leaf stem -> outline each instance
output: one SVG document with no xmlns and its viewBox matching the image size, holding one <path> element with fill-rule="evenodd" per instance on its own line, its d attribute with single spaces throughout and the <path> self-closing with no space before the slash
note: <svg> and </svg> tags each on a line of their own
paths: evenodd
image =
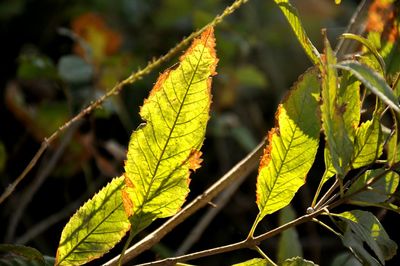
<svg viewBox="0 0 400 266">
<path fill-rule="evenodd" d="M 334 229 L 329 226 L 316 218 L 314 218 L 311 220 L 317 223 L 330 231 L 336 235 L 336 236 L 341 237 L 342 235 L 334 230 Z"/>
<path fill-rule="evenodd" d="M 269 262 L 267 263 L 269 263 L 274 266 L 278 266 L 277 264 L 273 262 L 273 260 L 268 257 L 261 249 L 261 248 L 258 247 L 260 246 L 255 246 L 254 249 L 264 258 Z"/>
<path fill-rule="evenodd" d="M 317 203 L 314 207 L 315 210 L 317 210 L 321 208 L 321 207 L 331 195 L 338 186 L 339 183 L 338 179 L 340 178 L 336 178 L 335 182 L 334 183 L 329 189 L 322 197 Z"/>
</svg>

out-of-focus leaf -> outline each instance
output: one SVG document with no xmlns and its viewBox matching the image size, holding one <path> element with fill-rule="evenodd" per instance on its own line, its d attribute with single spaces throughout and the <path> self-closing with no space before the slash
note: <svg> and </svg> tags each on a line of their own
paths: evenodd
<svg viewBox="0 0 400 266">
<path fill-rule="evenodd" d="M 288 0 L 275 0 L 275 2 L 279 7 L 285 16 L 289 23 L 296 36 L 303 48 L 306 53 L 314 65 L 320 65 L 320 55 L 318 51 L 314 46 L 308 37 L 305 31 L 299 18 L 297 10 L 292 6 Z"/>
<path fill-rule="evenodd" d="M 51 59 L 46 56 L 37 54 L 27 53 L 28 54 L 23 54 L 18 58 L 19 64 L 17 74 L 18 78 L 26 80 L 37 79 L 57 79 L 57 71 Z"/>
<path fill-rule="evenodd" d="M 344 61 L 337 64 L 336 63 L 336 67 L 342 69 L 349 71 L 354 75 L 373 93 L 377 96 L 384 102 L 398 113 L 400 113 L 400 109 L 398 101 L 395 95 L 392 90 L 383 78 L 382 76 L 381 76 L 370 68 L 355 61 L 349 61 Z"/>
<path fill-rule="evenodd" d="M 93 70 L 92 66 L 87 63 L 81 58 L 77 56 L 73 55 L 66 55 L 61 58 L 58 64 L 58 71 L 59 75 L 62 79 L 68 83 L 75 84 L 89 83 L 93 76 Z"/>
<path fill-rule="evenodd" d="M 270 265 L 267 259 L 257 258 L 256 258 L 243 262 L 231 265 L 234 266 L 266 266 Z"/>
<path fill-rule="evenodd" d="M 264 75 L 256 68 L 254 66 L 246 65 L 247 66 L 242 66 L 237 69 L 236 74 L 241 86 L 253 87 L 258 88 L 263 88 L 267 86 L 267 81 Z"/>
<path fill-rule="evenodd" d="M 48 136 L 52 133 L 56 131 L 64 122 L 68 120 L 70 114 L 68 109 L 67 102 L 41 102 L 37 107 L 35 115 L 33 119 L 35 121 L 37 128 L 41 131 L 44 136 Z"/>
<path fill-rule="evenodd" d="M 346 112 L 354 112 L 350 108 L 356 107 L 351 105 L 347 106 L 347 98 L 345 90 L 347 88 L 338 88 L 338 78 L 336 69 L 332 66 L 337 62 L 328 40 L 325 35 L 325 56 L 323 62 L 324 63 L 321 69 L 322 83 L 322 102 L 321 109 L 322 125 L 325 135 L 326 142 L 329 150 L 329 157 L 331 158 L 332 164 L 339 176 L 343 177 L 348 170 L 353 148 L 352 142 L 354 131 L 354 121 L 358 120 L 346 115 Z M 357 107 L 354 111 L 359 113 L 354 115 L 360 115 Z M 351 96 L 349 98 L 355 100 L 356 96 Z"/>
<path fill-rule="evenodd" d="M 200 167 L 201 159 L 200 149 L 204 139 L 207 122 L 209 118 L 209 111 L 211 100 L 211 78 L 215 73 L 217 60 L 215 50 L 215 41 L 212 28 L 208 28 L 199 38 L 195 39 L 191 46 L 180 59 L 180 64 L 174 69 L 169 69 L 160 76 L 151 92 L 149 97 L 141 108 L 140 115 L 146 122 L 133 133 L 130 140 L 125 168 L 125 177 L 126 187 L 123 192 L 125 210 L 130 217 L 132 225 L 132 234 L 136 234 L 157 218 L 167 217 L 176 213 L 181 207 L 189 191 L 190 170 L 194 171 Z"/>
<path fill-rule="evenodd" d="M 369 186 L 367 186 L 367 190 L 361 192 L 351 197 L 351 201 L 358 201 L 372 203 L 380 203 L 385 201 L 395 192 L 399 182 L 399 175 L 394 172 L 389 172 L 380 178 L 380 179 Z M 367 184 L 371 181 L 371 179 L 383 173 L 385 169 L 379 169 L 375 170 L 368 170 L 365 174 L 358 178 L 354 184 L 352 184 L 346 194 L 349 195 L 363 188 Z"/>
<path fill-rule="evenodd" d="M 291 228 L 281 233 L 278 244 L 278 248 L 277 261 L 279 264 L 287 259 L 292 258 L 297 256 L 302 257 L 303 255 L 302 248 L 296 228 Z M 282 225 L 295 219 L 296 219 L 296 215 L 294 209 L 289 205 L 280 211 L 279 218 L 279 225 Z"/>
<path fill-rule="evenodd" d="M 96 63 L 101 63 L 105 58 L 107 56 L 115 54 L 119 49 L 121 45 L 122 41 L 121 35 L 117 32 L 111 29 L 106 23 L 103 17 L 98 14 L 89 12 L 81 15 L 75 18 L 72 22 L 72 29 L 76 35 L 84 39 L 89 46 L 92 53 L 90 58 L 93 58 Z M 86 52 L 80 44 L 75 44 L 74 50 L 77 54 L 83 57 L 86 57 Z"/>
<path fill-rule="evenodd" d="M 356 169 L 368 165 L 372 163 L 382 154 L 383 146 L 382 136 L 379 116 L 375 113 L 372 120 L 364 122 L 357 128 L 356 135 L 354 143 L 354 147 L 351 164 L 353 169 Z"/>
<path fill-rule="evenodd" d="M 306 260 L 300 257 L 296 257 L 285 260 L 281 265 L 284 266 L 316 266 L 318 265 L 313 262 L 308 260 Z"/>
<path fill-rule="evenodd" d="M 47 265 L 45 260 L 42 254 L 37 250 L 33 248 L 24 246 L 7 244 L 0 244 L 0 265 L 9 266 L 43 266 Z"/>
<path fill-rule="evenodd" d="M 396 254 L 397 244 L 392 240 L 389 237 L 377 218 L 373 214 L 369 212 L 358 210 L 354 210 L 333 215 L 340 218 L 345 224 L 343 229 L 344 233 L 342 240 L 343 244 L 351 250 L 364 264 L 375 265 L 385 264 L 385 260 L 389 260 Z M 364 244 L 366 244 L 374 253 L 379 260 L 379 262 L 365 249 Z"/>
<path fill-rule="evenodd" d="M 260 211 L 256 223 L 258 223 L 265 215 L 270 214 L 288 205 L 297 191 L 305 182 L 305 178 L 314 161 L 319 142 L 320 122 L 318 114 L 319 84 L 315 71 L 310 71 L 305 73 L 294 86 L 282 104 L 279 105 L 276 115 L 276 127 L 269 132 L 268 139 L 268 145 L 261 160 L 259 170 L 257 181 L 257 204 Z"/>
<path fill-rule="evenodd" d="M 230 132 L 235 140 L 236 140 L 243 149 L 248 152 L 252 151 L 257 144 L 256 140 L 252 134 L 249 129 L 242 125 L 238 125 L 237 127 L 232 128 Z"/>
<path fill-rule="evenodd" d="M 343 252 L 336 256 L 330 265 L 331 266 L 362 266 L 361 262 L 351 253 L 349 252 Z"/>
<path fill-rule="evenodd" d="M 122 238 L 130 228 L 130 223 L 123 207 L 121 190 L 124 185 L 124 177 L 119 177 L 114 179 L 87 202 L 73 215 L 63 230 L 57 252 L 55 265 L 81 265 L 100 257 L 114 247 Z"/>
</svg>

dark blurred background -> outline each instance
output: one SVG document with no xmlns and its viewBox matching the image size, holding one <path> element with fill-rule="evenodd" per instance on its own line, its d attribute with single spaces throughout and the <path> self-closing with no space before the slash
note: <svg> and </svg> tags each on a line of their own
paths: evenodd
<svg viewBox="0 0 400 266">
<path fill-rule="evenodd" d="M 20 174 L 40 146 L 41 141 L 89 103 L 112 88 L 116 83 L 154 58 L 162 55 L 191 32 L 203 26 L 224 9 L 232 1 L 214 0 L 167 0 L 163 1 L 123 0 L 110 1 L 100 0 L 79 1 L 75 0 L 2 0 L 0 4 L 0 178 L 1 192 Z M 262 140 L 273 125 L 274 112 L 280 100 L 300 74 L 311 66 L 284 17 L 272 1 L 251 0 L 216 28 L 216 35 L 219 60 L 218 73 L 213 82 L 213 104 L 203 152 L 204 166 L 192 175 L 190 200 L 207 188 L 247 154 Z M 30 173 L 0 209 L 0 242 L 30 245 L 48 256 L 54 256 L 63 227 L 76 209 L 112 178 L 122 173 L 127 146 L 131 132 L 141 123 L 138 111 L 159 73 L 176 62 L 175 58 L 133 85 L 125 87 L 120 94 L 108 99 L 103 106 L 69 129 L 53 143 Z M 142 262 L 173 255 L 178 250 L 194 251 L 231 243 L 245 238 L 257 213 L 255 201 L 255 184 L 256 172 L 253 172 L 228 201 L 226 206 L 211 222 L 194 246 L 180 246 L 206 212 L 207 208 L 198 212 L 177 228 L 151 250 L 138 257 L 134 262 Z M 333 45 L 337 42 L 337 36 L 343 32 L 359 1 L 345 1 L 337 7 L 332 0 L 292 1 L 298 9 L 306 29 L 317 48 L 321 50 L 321 28 L 326 28 Z M 339 238 L 309 222 L 297 228 L 303 251 L 304 257 L 322 265 L 330 265 L 338 254 L 345 251 Z M 309 205 L 324 168 L 322 160 L 317 162 L 308 178 L 308 184 L 299 191 L 292 204 L 295 215 L 302 215 Z M 255 251 L 241 250 L 236 252 L 211 257 L 193 262 L 202 265 L 227 265 L 258 256 Z M 266 241 L 261 246 L 273 259 L 278 251 L 278 237 Z M 278 215 L 270 215 L 262 222 L 257 233 L 278 226 Z M 91 265 L 97 265 L 110 259 L 122 250 L 119 244 L 113 251 Z M 164 221 L 157 221 L 140 235 L 139 239 Z M 396 238 L 397 231 L 388 229 L 389 235 Z"/>
</svg>

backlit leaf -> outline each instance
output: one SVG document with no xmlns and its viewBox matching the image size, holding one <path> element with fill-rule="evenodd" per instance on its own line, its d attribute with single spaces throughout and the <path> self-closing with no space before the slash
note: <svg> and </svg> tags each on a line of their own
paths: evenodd
<svg viewBox="0 0 400 266">
<path fill-rule="evenodd" d="M 91 199 L 82 206 L 71 218 L 63 230 L 56 256 L 56 265 L 81 265 L 86 263 L 101 256 L 115 246 L 122 238 L 130 228 L 130 223 L 124 210 L 122 201 L 121 190 L 124 184 L 124 177 L 119 177 L 114 179 Z"/>
<path fill-rule="evenodd" d="M 217 60 L 215 52 L 215 42 L 212 28 L 208 28 L 199 38 L 195 40 L 189 49 L 180 59 L 180 64 L 174 69 L 169 69 L 161 75 L 141 109 L 140 114 L 142 118 L 146 123 L 138 128 L 131 136 L 125 167 L 125 181 L 127 185 L 123 192 L 125 210 L 130 217 L 134 234 L 146 227 L 155 219 L 171 216 L 181 208 L 189 191 L 190 171 L 198 168 L 201 161 L 200 156 L 200 151 L 204 138 L 207 122 L 209 118 L 209 110 L 211 99 L 211 76 L 215 74 Z"/>
<path fill-rule="evenodd" d="M 313 261 L 306 260 L 300 257 L 295 257 L 285 260 L 282 264 L 282 266 L 316 266 L 318 265 L 312 262 Z"/>
<path fill-rule="evenodd" d="M 318 51 L 314 46 L 308 37 L 303 27 L 298 14 L 297 10 L 292 6 L 288 0 L 275 0 L 275 2 L 279 7 L 285 16 L 289 23 L 296 36 L 303 48 L 307 55 L 315 66 L 320 64 L 320 55 Z"/>
<path fill-rule="evenodd" d="M 400 109 L 398 101 L 395 95 L 392 90 L 381 75 L 376 72 L 367 66 L 359 63 L 355 61 L 344 61 L 337 64 L 336 67 L 342 69 L 349 71 L 354 75 L 373 93 L 377 96 L 384 102 L 398 113 L 400 113 Z"/>
<path fill-rule="evenodd" d="M 297 191 L 305 182 L 306 175 L 313 164 L 319 141 L 320 124 L 318 115 L 319 83 L 315 71 L 308 71 L 294 86 L 288 96 L 278 108 L 276 115 L 276 127 L 270 131 L 268 137 L 269 143 L 260 162 L 259 172 L 257 180 L 257 203 L 260 211 L 257 223 L 266 215 L 270 214 L 288 205 Z"/>
<path fill-rule="evenodd" d="M 329 43 L 325 36 L 325 50 L 324 63 L 321 68 L 322 82 L 322 102 L 321 109 L 322 125 L 332 164 L 338 174 L 343 177 L 348 169 L 351 156 L 353 150 L 352 146 L 352 142 L 354 127 L 352 120 L 358 120 L 346 115 L 347 105 L 347 97 L 344 88 L 339 88 L 338 83 L 339 82 L 336 69 L 332 66 L 337 62 Z M 349 105 L 349 112 L 352 112 L 351 107 Z M 354 96 L 350 96 L 351 98 L 355 98 Z"/>
<path fill-rule="evenodd" d="M 255 258 L 247 261 L 231 265 L 234 266 L 263 266 L 272 265 L 270 264 L 269 264 L 267 259 L 257 258 Z"/>
<path fill-rule="evenodd" d="M 340 214 L 333 214 L 338 217 L 345 223 L 344 230 L 344 234 L 342 240 L 343 244 L 349 248 L 359 259 L 363 261 L 363 264 L 372 265 L 377 265 L 384 264 L 385 260 L 389 260 L 396 254 L 397 244 L 392 240 L 389 237 L 377 218 L 372 213 L 359 210 L 354 210 L 352 211 L 344 212 Z M 364 247 L 365 243 L 374 253 L 379 260 L 379 263 Z"/>
<path fill-rule="evenodd" d="M 352 159 L 352 168 L 354 169 L 362 167 L 370 164 L 374 162 L 382 153 L 383 146 L 381 130 L 379 116 L 374 114 L 373 120 L 369 120 L 361 124 L 359 128 L 357 128 Z"/>
<path fill-rule="evenodd" d="M 366 190 L 358 193 L 351 197 L 351 201 L 358 201 L 372 203 L 380 203 L 385 201 L 395 192 L 399 182 L 399 175 L 394 172 L 390 172 L 379 178 L 379 180 L 368 186 Z M 352 184 L 346 194 L 352 194 L 366 186 L 371 180 L 373 178 L 381 174 L 385 170 L 381 169 L 374 170 L 369 170 L 362 176 L 358 178 L 354 184 Z"/>
</svg>

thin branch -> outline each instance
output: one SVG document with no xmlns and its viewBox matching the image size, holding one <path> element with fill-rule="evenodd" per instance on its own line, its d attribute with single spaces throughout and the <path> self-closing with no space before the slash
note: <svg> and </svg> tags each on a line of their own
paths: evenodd
<svg viewBox="0 0 400 266">
<path fill-rule="evenodd" d="M 124 256 L 123 263 L 127 262 L 143 252 L 149 249 L 158 242 L 168 233 L 187 218 L 197 211 L 199 209 L 203 207 L 224 189 L 237 179 L 247 175 L 256 168 L 259 163 L 259 160 L 262 154 L 263 149 L 265 145 L 265 141 L 263 141 L 248 155 L 237 164 L 229 171 L 202 194 L 199 196 L 185 207 L 178 213 L 153 232 L 127 250 Z M 116 265 L 119 258 L 118 256 L 104 264 L 105 266 Z"/>
<path fill-rule="evenodd" d="M 44 152 L 55 139 L 59 137 L 59 135 L 72 125 L 85 116 L 89 114 L 94 110 L 102 105 L 104 101 L 110 97 L 110 96 L 119 94 L 126 84 L 132 84 L 141 79 L 165 62 L 169 60 L 189 44 L 195 38 L 201 34 L 204 30 L 210 26 L 215 26 L 222 22 L 225 17 L 231 14 L 249 0 L 236 0 L 224 10 L 222 14 L 218 15 L 208 24 L 199 30 L 191 34 L 171 49 L 164 55 L 155 60 L 151 61 L 144 69 L 139 70 L 117 84 L 105 94 L 90 104 L 79 113 L 60 127 L 49 137 L 44 139 L 39 150 L 36 153 L 32 159 L 17 179 L 13 183 L 9 185 L 0 197 L 0 204 L 4 202 L 13 192 L 18 185 L 26 176 L 36 164 Z"/>
<path fill-rule="evenodd" d="M 15 232 L 18 226 L 20 220 L 29 204 L 36 193 L 41 186 L 43 184 L 58 162 L 71 140 L 73 135 L 78 127 L 78 124 L 73 125 L 75 126 L 69 128 L 57 149 L 51 157 L 38 172 L 35 178 L 32 182 L 28 187 L 19 200 L 14 212 L 9 220 L 9 222 L 5 239 L 6 242 L 12 242 L 14 238 Z"/>
</svg>

